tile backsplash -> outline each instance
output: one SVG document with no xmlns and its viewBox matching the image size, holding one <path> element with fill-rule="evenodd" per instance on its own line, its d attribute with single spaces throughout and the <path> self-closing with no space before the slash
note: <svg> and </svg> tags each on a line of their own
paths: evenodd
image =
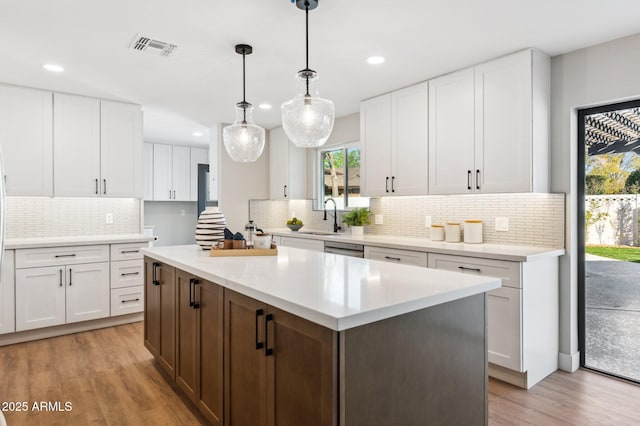
<svg viewBox="0 0 640 426">
<path fill-rule="evenodd" d="M 136 234 L 142 231 L 140 208 L 141 201 L 137 199 L 99 198 L 75 198 L 57 197 L 53 198 L 35 197 L 7 197 L 6 238 L 54 237 L 100 235 Z M 113 224 L 105 224 L 107 213 L 113 213 Z"/>
<path fill-rule="evenodd" d="M 425 216 L 431 216 L 432 224 L 443 224 L 447 222 L 462 222 L 466 219 L 478 219 L 483 221 L 483 241 L 489 243 L 524 245 L 546 247 L 564 247 L 565 226 L 564 219 L 565 194 L 556 194 L 521 193 L 523 194 L 482 194 L 409 197 L 393 197 L 371 198 L 370 209 L 374 214 L 383 215 L 383 224 L 366 226 L 366 232 L 370 234 L 389 235 L 423 238 L 430 238 L 430 228 L 425 226 Z M 332 231 L 333 219 L 323 221 L 323 212 L 312 210 L 313 202 L 309 200 L 250 200 L 249 204 L 250 216 L 260 228 L 284 228 L 287 219 L 295 215 L 303 221 L 306 229 Z M 495 231 L 494 223 L 496 217 L 505 217 L 509 219 L 509 231 Z"/>
</svg>

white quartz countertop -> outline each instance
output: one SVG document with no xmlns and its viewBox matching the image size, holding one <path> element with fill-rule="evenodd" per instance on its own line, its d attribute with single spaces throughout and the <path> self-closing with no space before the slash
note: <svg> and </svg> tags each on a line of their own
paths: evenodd
<svg viewBox="0 0 640 426">
<path fill-rule="evenodd" d="M 105 235 L 83 236 L 55 237 L 42 237 L 7 239 L 5 241 L 5 249 L 45 248 L 46 247 L 73 246 L 80 245 L 109 244 L 127 243 L 140 242 L 147 242 L 153 240 L 154 237 L 141 234 L 120 234 L 118 235 Z"/>
<path fill-rule="evenodd" d="M 340 233 L 334 234 L 328 233 L 320 235 L 304 230 L 294 232 L 287 229 L 273 229 L 266 232 L 279 236 L 353 243 L 370 246 L 419 251 L 455 255 L 521 262 L 528 262 L 551 257 L 557 257 L 565 254 L 565 249 L 513 245 L 493 244 L 483 243 L 479 244 L 451 243 L 432 241 L 428 239 L 401 237 L 382 235 L 365 235 L 361 237 L 354 237 L 347 233 Z"/>
<path fill-rule="evenodd" d="M 279 247 L 277 256 L 235 257 L 210 257 L 208 252 L 195 245 L 146 248 L 141 251 L 147 256 L 197 276 L 334 330 L 339 331 L 485 292 L 500 287 L 500 279 L 350 257 L 294 248 Z"/>
</svg>

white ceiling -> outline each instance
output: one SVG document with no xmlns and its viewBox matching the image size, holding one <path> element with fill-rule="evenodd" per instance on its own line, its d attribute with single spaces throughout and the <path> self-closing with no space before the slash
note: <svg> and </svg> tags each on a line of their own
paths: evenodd
<svg viewBox="0 0 640 426">
<path fill-rule="evenodd" d="M 266 129 L 280 125 L 279 105 L 296 94 L 295 73 L 304 66 L 304 13 L 287 0 L 0 0 L 0 38 L 3 42 L 0 82 L 134 102 L 145 106 L 145 140 L 196 143 L 209 137 L 192 137 L 194 131 L 204 131 L 214 123 L 234 121 L 235 103 L 241 100 L 241 57 L 234 52 L 235 43 L 248 43 L 254 46 L 254 54 L 247 57 L 247 100 L 255 105 L 267 101 L 274 106 L 269 112 L 255 108 L 255 121 Z M 428 0 L 320 0 L 320 7 L 310 13 L 310 67 L 318 71 L 320 95 L 335 101 L 337 117 L 357 112 L 361 100 L 525 47 L 537 47 L 551 56 L 640 32 L 640 2 L 636 0 L 460 0 L 456 1 Z M 179 45 L 170 58 L 144 55 L 128 48 L 137 33 Z M 57 63 L 66 69 L 61 75 L 42 70 L 44 63 Z M 386 63 L 371 67 L 364 60 L 371 55 L 384 55 Z"/>
</svg>

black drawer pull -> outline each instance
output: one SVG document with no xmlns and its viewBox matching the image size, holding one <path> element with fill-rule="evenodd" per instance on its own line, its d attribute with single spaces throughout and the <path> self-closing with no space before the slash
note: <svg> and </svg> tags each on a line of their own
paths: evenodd
<svg viewBox="0 0 640 426">
<path fill-rule="evenodd" d="M 69 268 L 69 286 L 72 286 L 72 270 L 73 269 Z"/>
<path fill-rule="evenodd" d="M 134 299 L 122 300 L 121 303 L 137 302 L 140 301 L 140 298 L 136 298 Z"/>
<path fill-rule="evenodd" d="M 197 297 L 197 292 L 196 285 L 197 287 L 200 283 L 198 279 L 194 279 L 193 282 L 193 306 L 192 304 L 193 309 L 199 309 L 200 306 L 196 299 Z"/>
<path fill-rule="evenodd" d="M 121 250 L 121 254 L 132 253 L 138 253 L 139 251 L 139 249 L 135 249 L 137 250 Z"/>
<path fill-rule="evenodd" d="M 161 265 L 157 262 L 153 262 L 152 265 L 152 283 L 157 286 L 161 284 L 157 278 L 157 268 Z"/>
<path fill-rule="evenodd" d="M 273 321 L 273 314 L 267 314 L 265 318 L 265 356 L 269 356 L 273 355 L 273 348 L 269 348 L 268 345 L 268 325 L 270 321 Z"/>
<path fill-rule="evenodd" d="M 264 347 L 264 343 L 258 341 L 258 317 L 264 315 L 264 310 L 262 309 L 258 309 L 257 311 L 256 309 L 255 324 L 255 338 L 256 350 L 262 349 Z"/>
<path fill-rule="evenodd" d="M 138 275 L 139 275 L 139 272 L 132 272 L 128 273 L 121 273 L 121 276 Z"/>
<path fill-rule="evenodd" d="M 383 257 L 388 260 L 401 261 L 401 258 L 397 257 L 385 256 Z"/>
<path fill-rule="evenodd" d="M 66 254 L 64 255 L 55 255 L 55 258 L 74 257 L 76 256 L 76 254 Z"/>
<path fill-rule="evenodd" d="M 462 266 L 458 266 L 458 269 L 463 270 L 465 270 L 477 272 L 481 272 L 481 269 L 479 268 L 471 268 Z"/>
</svg>

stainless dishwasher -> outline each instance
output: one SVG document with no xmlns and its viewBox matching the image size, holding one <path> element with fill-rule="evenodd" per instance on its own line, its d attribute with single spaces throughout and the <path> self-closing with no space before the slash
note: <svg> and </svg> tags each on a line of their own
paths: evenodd
<svg viewBox="0 0 640 426">
<path fill-rule="evenodd" d="M 339 254 L 341 255 L 355 257 L 364 258 L 364 245 L 360 244 L 348 243 L 332 241 L 324 241 L 324 252 L 327 253 Z"/>
</svg>

